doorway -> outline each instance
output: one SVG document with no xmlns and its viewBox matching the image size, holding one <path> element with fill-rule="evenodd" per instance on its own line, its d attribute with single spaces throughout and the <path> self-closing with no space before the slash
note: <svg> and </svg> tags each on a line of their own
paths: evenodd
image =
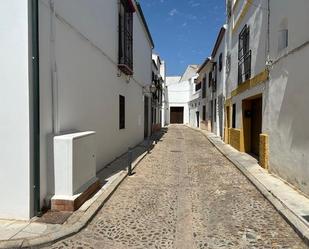
<svg viewBox="0 0 309 249">
<path fill-rule="evenodd" d="M 149 125 L 149 98 L 146 96 L 145 95 L 144 102 L 144 138 L 147 138 L 148 137 Z"/>
<path fill-rule="evenodd" d="M 230 144 L 230 136 L 229 134 L 231 126 L 230 113 L 230 106 L 226 106 L 226 124 L 227 130 L 225 135 L 226 135 L 225 141 L 229 144 Z"/>
<path fill-rule="evenodd" d="M 200 123 L 200 116 L 198 110 L 196 113 L 197 127 L 198 128 L 201 126 L 199 125 Z"/>
<path fill-rule="evenodd" d="M 262 97 L 260 94 L 259 96 L 248 99 L 243 101 L 243 118 L 244 138 L 245 152 L 246 152 L 257 158 L 259 157 L 260 151 L 260 135 L 262 132 Z"/>
<path fill-rule="evenodd" d="M 171 107 L 170 110 L 170 123 L 173 124 L 183 124 L 184 116 L 183 118 L 184 112 L 184 107 Z"/>
</svg>

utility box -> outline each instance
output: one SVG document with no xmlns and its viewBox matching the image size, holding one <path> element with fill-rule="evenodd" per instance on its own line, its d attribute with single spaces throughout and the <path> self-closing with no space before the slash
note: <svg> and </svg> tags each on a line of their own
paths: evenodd
<svg viewBox="0 0 309 249">
<path fill-rule="evenodd" d="M 81 132 L 62 135 L 54 137 L 54 166 L 55 188 L 55 194 L 52 200 L 52 210 L 63 211 L 74 211 L 80 207 L 84 201 L 86 201 L 93 192 L 99 188 L 99 182 L 96 176 L 96 161 L 95 132 L 91 131 Z"/>
</svg>

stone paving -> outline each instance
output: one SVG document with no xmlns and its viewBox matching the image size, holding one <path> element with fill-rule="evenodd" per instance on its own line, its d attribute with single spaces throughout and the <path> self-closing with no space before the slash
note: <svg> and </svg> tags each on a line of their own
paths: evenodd
<svg viewBox="0 0 309 249">
<path fill-rule="evenodd" d="M 119 249 L 130 248 L 134 249 L 155 248 L 195 249 L 238 248 L 285 248 L 298 249 L 307 248 L 300 238 L 271 205 L 239 171 L 209 143 L 207 139 L 199 133 L 183 126 L 171 126 L 158 144 L 146 158 L 139 165 L 134 176 L 126 179 L 87 227 L 77 235 L 58 242 L 47 248 L 86 248 Z"/>
</svg>

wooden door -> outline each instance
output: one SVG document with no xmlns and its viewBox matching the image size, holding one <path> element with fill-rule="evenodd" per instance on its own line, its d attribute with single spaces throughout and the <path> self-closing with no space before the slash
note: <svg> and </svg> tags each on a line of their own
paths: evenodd
<svg viewBox="0 0 309 249">
<path fill-rule="evenodd" d="M 259 156 L 259 151 L 260 135 L 262 132 L 262 98 L 258 98 L 251 101 L 251 148 L 251 152 L 256 155 Z"/>
<path fill-rule="evenodd" d="M 173 124 L 183 124 L 183 120 L 184 120 L 183 116 L 184 112 L 184 108 L 182 107 L 171 107 L 170 110 L 170 123 Z"/>
</svg>

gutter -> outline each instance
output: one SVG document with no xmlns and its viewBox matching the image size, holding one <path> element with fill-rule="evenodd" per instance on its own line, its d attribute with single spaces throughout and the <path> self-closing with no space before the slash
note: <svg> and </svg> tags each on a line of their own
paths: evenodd
<svg viewBox="0 0 309 249">
<path fill-rule="evenodd" d="M 32 113 L 31 127 L 32 133 L 31 142 L 32 156 L 31 154 L 33 169 L 32 173 L 33 185 L 33 189 L 30 189 L 30 193 L 31 193 L 33 197 L 32 206 L 33 215 L 37 215 L 40 214 L 40 102 L 39 65 L 39 7 L 38 0 L 29 0 L 30 7 L 31 25 L 31 43 L 29 46 L 31 50 L 31 63 L 30 80 L 33 80 L 30 84 L 32 95 L 31 109 Z"/>
</svg>

